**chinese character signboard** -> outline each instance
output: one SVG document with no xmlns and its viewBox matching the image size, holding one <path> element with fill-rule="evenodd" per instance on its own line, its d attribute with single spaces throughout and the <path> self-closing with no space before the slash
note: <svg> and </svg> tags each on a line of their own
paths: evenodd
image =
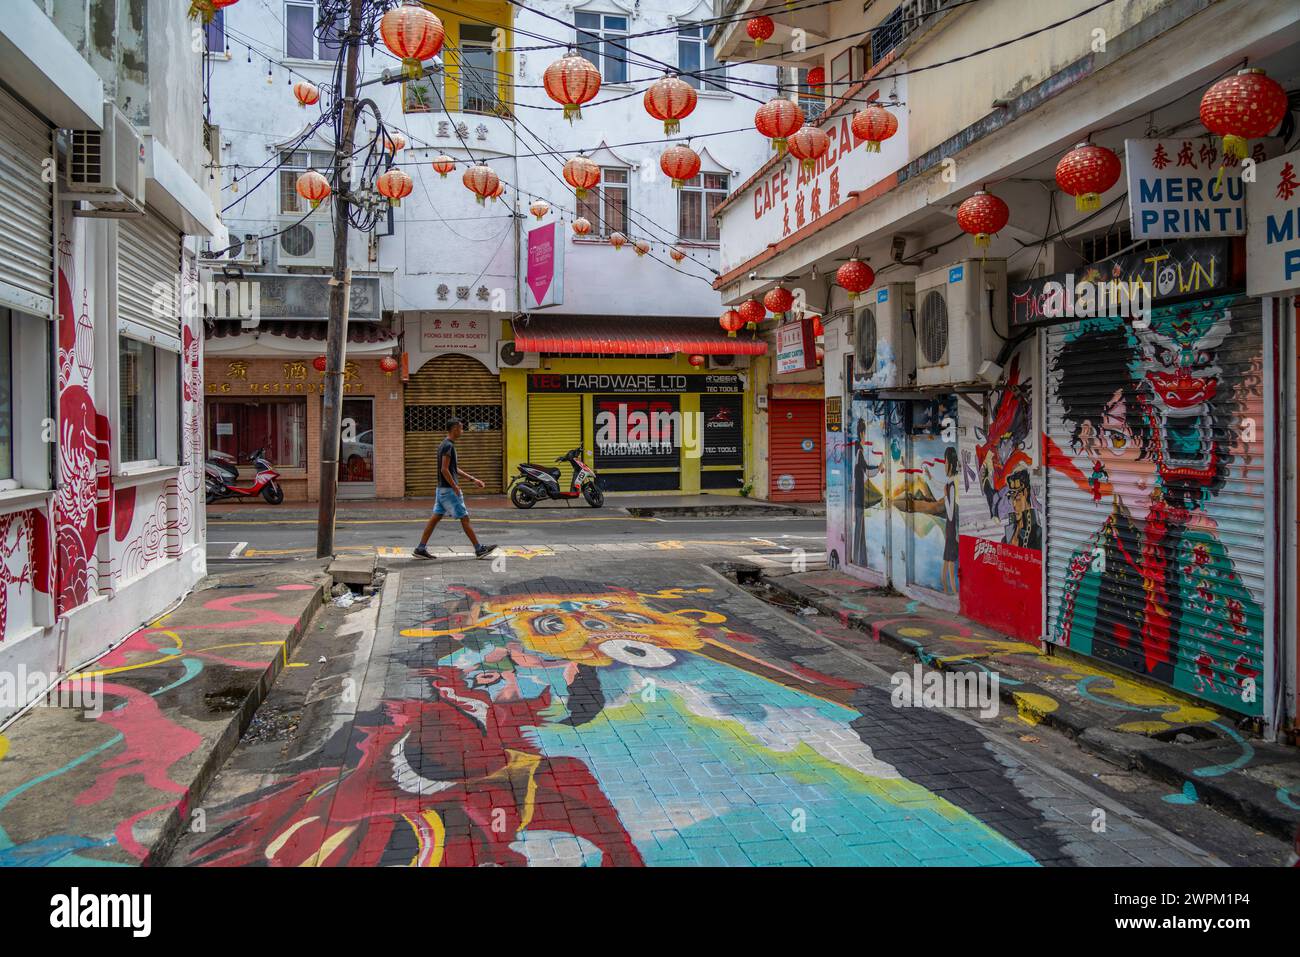
<svg viewBox="0 0 1300 957">
<path fill-rule="evenodd" d="M 493 320 L 486 315 L 472 316 L 424 315 L 421 325 L 421 350 L 426 353 L 437 354 L 452 352 L 459 353 L 484 354 L 489 350 L 490 327 Z"/>
<path fill-rule="evenodd" d="M 1246 232 L 1242 163 L 1259 163 L 1265 158 L 1264 143 L 1256 141 L 1251 159 L 1243 160 L 1221 154 L 1216 140 L 1190 139 L 1126 140 L 1125 147 L 1132 239 L 1228 236 L 1240 235 Z"/>
<path fill-rule="evenodd" d="M 782 324 L 776 331 L 776 374 L 782 374 L 797 372 L 815 367 L 815 338 L 813 334 L 811 317 L 805 318 Z"/>
<path fill-rule="evenodd" d="M 525 252 L 526 260 L 525 309 L 538 309 L 563 303 L 563 284 L 564 245 L 555 221 L 528 228 Z"/>
<path fill-rule="evenodd" d="M 1282 295 L 1300 292 L 1300 151 L 1295 151 L 1257 166 L 1255 181 L 1247 186 L 1246 200 L 1249 228 L 1246 240 L 1248 293 L 1253 296 Z"/>
</svg>

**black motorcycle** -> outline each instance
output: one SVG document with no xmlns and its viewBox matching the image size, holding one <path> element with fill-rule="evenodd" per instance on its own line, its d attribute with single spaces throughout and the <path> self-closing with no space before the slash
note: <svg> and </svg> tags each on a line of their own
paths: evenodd
<svg viewBox="0 0 1300 957">
<path fill-rule="evenodd" d="M 583 450 L 575 448 L 557 458 L 555 462 L 568 462 L 573 468 L 572 479 L 567 489 L 561 489 L 560 482 L 561 470 L 555 467 L 529 463 L 520 464 L 516 475 L 512 478 L 508 489 L 511 501 L 517 508 L 524 509 L 532 507 L 537 501 L 544 499 L 574 499 L 582 496 L 592 508 L 600 508 L 604 502 L 604 494 L 598 484 L 596 472 L 581 459 Z"/>
</svg>

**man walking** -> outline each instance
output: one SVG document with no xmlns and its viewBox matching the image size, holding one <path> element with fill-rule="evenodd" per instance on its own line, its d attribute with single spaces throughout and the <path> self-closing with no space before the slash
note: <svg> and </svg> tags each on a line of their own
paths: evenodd
<svg viewBox="0 0 1300 957">
<path fill-rule="evenodd" d="M 492 552 L 497 546 L 480 544 L 472 527 L 459 483 L 457 478 L 463 477 L 476 483 L 479 488 L 485 487 L 483 481 L 459 469 L 455 442 L 463 432 L 463 425 L 459 419 L 452 419 L 448 424 L 448 435 L 440 445 L 437 456 L 438 479 L 435 506 L 431 517 L 425 527 L 419 545 L 412 551 L 415 557 L 430 559 L 435 557 L 428 552 L 426 545 L 436 526 L 443 516 L 448 513 L 461 522 L 463 530 L 474 547 L 476 558 L 481 558 Z"/>
</svg>

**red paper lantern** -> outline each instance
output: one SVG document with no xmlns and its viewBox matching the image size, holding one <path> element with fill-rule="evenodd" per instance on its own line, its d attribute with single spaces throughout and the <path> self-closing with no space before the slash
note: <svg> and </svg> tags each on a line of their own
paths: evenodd
<svg viewBox="0 0 1300 957">
<path fill-rule="evenodd" d="M 874 282 L 874 272 L 870 265 L 853 257 L 838 268 L 836 275 L 837 284 L 847 292 L 849 300 L 856 300 L 861 293 L 869 289 Z"/>
<path fill-rule="evenodd" d="M 538 199 L 533 201 L 529 206 L 529 210 L 535 217 L 539 221 L 544 218 L 546 214 L 550 211 L 550 207 L 548 203 L 543 200 Z"/>
<path fill-rule="evenodd" d="M 478 203 L 482 205 L 488 197 L 494 197 L 498 195 L 498 187 L 503 187 L 496 172 L 485 164 L 478 164 L 468 168 L 462 178 L 463 184 L 472 192 L 476 194 Z"/>
<path fill-rule="evenodd" d="M 682 250 L 677 247 L 672 247 L 669 251 L 669 255 L 671 259 L 676 262 L 681 262 L 685 259 L 687 254 Z"/>
<path fill-rule="evenodd" d="M 817 160 L 826 155 L 830 147 L 830 137 L 820 128 L 806 125 L 787 137 L 787 147 L 791 156 L 801 161 L 802 168 L 810 173 L 814 170 Z"/>
<path fill-rule="evenodd" d="M 778 285 L 766 293 L 763 299 L 763 305 L 779 319 L 784 318 L 785 313 L 789 311 L 793 304 L 794 298 L 792 294 L 782 286 Z"/>
<path fill-rule="evenodd" d="M 769 16 L 758 16 L 748 20 L 746 24 L 746 31 L 750 38 L 754 40 L 755 50 L 759 49 L 764 41 L 770 39 L 775 33 L 775 22 Z"/>
<path fill-rule="evenodd" d="M 599 184 L 601 176 L 600 168 L 592 161 L 583 155 L 579 154 L 566 162 L 562 170 L 564 178 L 575 190 L 576 197 L 580 199 L 584 198 L 589 190 Z"/>
<path fill-rule="evenodd" d="M 400 168 L 393 167 L 387 170 L 376 178 L 376 188 L 380 194 L 388 198 L 393 206 L 399 206 L 401 199 L 410 194 L 413 188 L 413 182 L 412 177 Z"/>
<path fill-rule="evenodd" d="M 300 81 L 293 84 L 293 92 L 302 107 L 316 104 L 319 100 L 320 96 L 319 88 L 307 81 Z"/>
<path fill-rule="evenodd" d="M 549 97 L 563 106 L 563 115 L 566 120 L 581 118 L 581 105 L 593 99 L 599 91 L 601 84 L 601 74 L 593 64 L 579 54 L 570 52 L 565 56 L 550 64 L 543 73 L 543 85 Z"/>
<path fill-rule="evenodd" d="M 1009 208 L 1003 200 L 981 189 L 967 199 L 959 206 L 957 214 L 957 223 L 964 232 L 974 235 L 975 246 L 986 249 L 990 244 L 992 235 L 1000 231 L 1009 222 Z"/>
<path fill-rule="evenodd" d="M 638 239 L 633 244 L 634 250 L 639 257 L 644 256 L 650 252 L 651 248 L 651 244 L 647 241 L 643 239 Z"/>
<path fill-rule="evenodd" d="M 806 83 L 808 87 L 820 95 L 825 84 L 825 71 L 821 66 L 817 66 L 808 70 L 806 77 Z"/>
<path fill-rule="evenodd" d="M 432 166 L 435 171 L 439 173 L 440 177 L 444 178 L 455 169 L 455 161 L 452 157 L 442 154 L 433 160 Z"/>
<path fill-rule="evenodd" d="M 766 310 L 762 302 L 752 298 L 740 304 L 738 308 L 738 313 L 744 321 L 748 330 L 755 330 L 766 317 Z"/>
<path fill-rule="evenodd" d="M 854 114 L 851 123 L 852 132 L 858 138 L 866 141 L 865 150 L 872 152 L 879 152 L 881 142 L 891 137 L 897 132 L 898 122 L 893 113 L 881 106 L 873 104 Z"/>
<path fill-rule="evenodd" d="M 308 170 L 298 176 L 296 183 L 296 190 L 301 197 L 308 200 L 313 210 L 317 208 L 330 195 L 332 190 L 328 181 L 322 174 L 314 170 Z"/>
<path fill-rule="evenodd" d="M 398 360 L 392 356 L 382 356 L 379 361 L 380 369 L 386 374 L 391 375 L 399 366 Z"/>
<path fill-rule="evenodd" d="M 419 5 L 405 5 L 390 10 L 383 15 L 380 22 L 380 35 L 385 45 L 392 54 L 402 59 L 403 74 L 410 79 L 418 79 L 423 72 L 423 61 L 436 56 L 443 47 L 444 31 L 441 20 L 429 10 Z"/>
<path fill-rule="evenodd" d="M 692 113 L 697 104 L 697 93 L 691 85 L 674 75 L 666 75 L 653 83 L 646 91 L 643 100 L 645 108 L 650 115 L 656 119 L 663 121 L 665 135 L 671 135 L 678 132 L 680 128 L 680 120 Z"/>
<path fill-rule="evenodd" d="M 495 202 L 501 198 L 505 191 L 505 184 L 499 180 L 498 181 L 496 187 L 494 188 L 489 197 Z"/>
<path fill-rule="evenodd" d="M 612 246 L 617 250 L 621 249 L 626 244 L 627 240 L 625 235 L 618 231 L 616 231 L 611 233 L 608 240 L 611 246 Z"/>
<path fill-rule="evenodd" d="M 576 236 L 584 236 L 591 232 L 592 226 L 590 222 L 584 217 L 579 217 L 572 222 L 572 229 Z"/>
<path fill-rule="evenodd" d="M 1258 69 L 1243 69 L 1234 76 L 1222 79 L 1211 86 L 1202 97 L 1199 113 L 1201 121 L 1207 130 L 1223 138 L 1223 153 L 1240 159 L 1247 156 L 1247 140 L 1265 136 L 1281 123 L 1288 110 L 1287 94 L 1280 84 Z"/>
<path fill-rule="evenodd" d="M 386 153 L 394 154 L 404 148 L 407 142 L 405 137 L 400 131 L 393 131 L 385 134 L 384 141 L 384 149 Z"/>
<path fill-rule="evenodd" d="M 770 138 L 779 155 L 784 155 L 788 137 L 804 125 L 804 116 L 802 110 L 790 100 L 779 97 L 771 100 L 759 107 L 755 115 L 755 126 L 761 134 Z"/>
<path fill-rule="evenodd" d="M 822 317 L 814 315 L 811 321 L 813 332 L 815 337 L 819 337 L 824 335 L 824 325 Z"/>
<path fill-rule="evenodd" d="M 664 173 L 670 177 L 674 188 L 679 188 L 699 173 L 701 165 L 701 160 L 698 154 L 687 145 L 677 144 L 667 148 L 661 155 L 660 164 Z"/>
<path fill-rule="evenodd" d="M 319 355 L 313 359 L 312 364 L 314 369 L 319 372 L 324 373 L 327 368 L 327 358 L 323 355 Z"/>
<path fill-rule="evenodd" d="M 1101 205 L 1101 194 L 1111 188 L 1118 181 L 1121 171 L 1120 160 L 1111 149 L 1086 143 L 1077 145 L 1060 160 L 1055 171 L 1055 178 L 1058 185 L 1064 192 L 1075 197 L 1077 211 L 1097 210 Z"/>
<path fill-rule="evenodd" d="M 729 309 L 724 312 L 719 320 L 721 328 L 726 332 L 728 337 L 734 338 L 738 330 L 745 324 L 745 320 L 741 313 L 733 309 Z"/>
<path fill-rule="evenodd" d="M 705 365 L 705 356 L 697 354 L 693 355 L 690 355 L 688 359 L 689 364 L 694 367 L 699 367 Z"/>
<path fill-rule="evenodd" d="M 200 18 L 205 25 L 209 24 L 217 11 L 234 4 L 238 0 L 191 0 L 188 15 L 191 19 Z"/>
</svg>

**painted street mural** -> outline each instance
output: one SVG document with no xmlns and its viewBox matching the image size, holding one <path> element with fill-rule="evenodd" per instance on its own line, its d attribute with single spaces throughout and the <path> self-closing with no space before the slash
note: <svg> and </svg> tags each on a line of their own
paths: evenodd
<svg viewBox="0 0 1300 957">
<path fill-rule="evenodd" d="M 1032 340 L 1012 354 L 997 388 L 983 398 L 982 410 L 963 403 L 961 460 L 963 520 L 960 545 L 961 613 L 1022 640 L 1038 641 L 1041 633 L 1042 550 L 1043 534 L 1041 490 L 1032 473 L 1039 456 L 1033 409 L 1034 397 L 1032 372 L 1037 358 Z"/>
<path fill-rule="evenodd" d="M 1261 319 L 1227 298 L 1157 308 L 1145 330 L 1118 319 L 1080 321 L 1052 331 L 1049 340 L 1049 430 L 1045 440 L 1049 468 L 1050 640 L 1239 712 L 1260 715 L 1263 704 L 1263 561 L 1264 421 Z"/>
<path fill-rule="evenodd" d="M 957 450 L 957 409 L 954 395 L 937 400 L 912 402 L 856 398 L 850 400 L 842 434 L 828 436 L 828 472 L 845 483 L 842 509 L 844 564 L 848 569 L 862 569 L 902 590 L 914 585 L 949 597 L 959 594 L 960 465 Z"/>
<path fill-rule="evenodd" d="M 819 835 L 820 862 L 837 864 L 1034 864 L 1033 856 L 965 810 L 908 780 L 901 768 L 873 753 L 857 686 L 763 653 L 772 641 L 716 610 L 714 589 L 685 587 L 646 592 L 611 585 L 542 579 L 517 583 L 499 594 L 453 585 L 454 599 L 430 609 L 425 620 L 402 631 L 403 695 L 386 699 L 324 750 L 340 761 L 301 771 L 211 814 L 210 836 L 193 851 L 187 863 L 218 865 L 513 865 L 570 863 L 598 866 L 692 863 L 704 852 L 723 864 L 803 862 L 790 836 Z"/>
</svg>

